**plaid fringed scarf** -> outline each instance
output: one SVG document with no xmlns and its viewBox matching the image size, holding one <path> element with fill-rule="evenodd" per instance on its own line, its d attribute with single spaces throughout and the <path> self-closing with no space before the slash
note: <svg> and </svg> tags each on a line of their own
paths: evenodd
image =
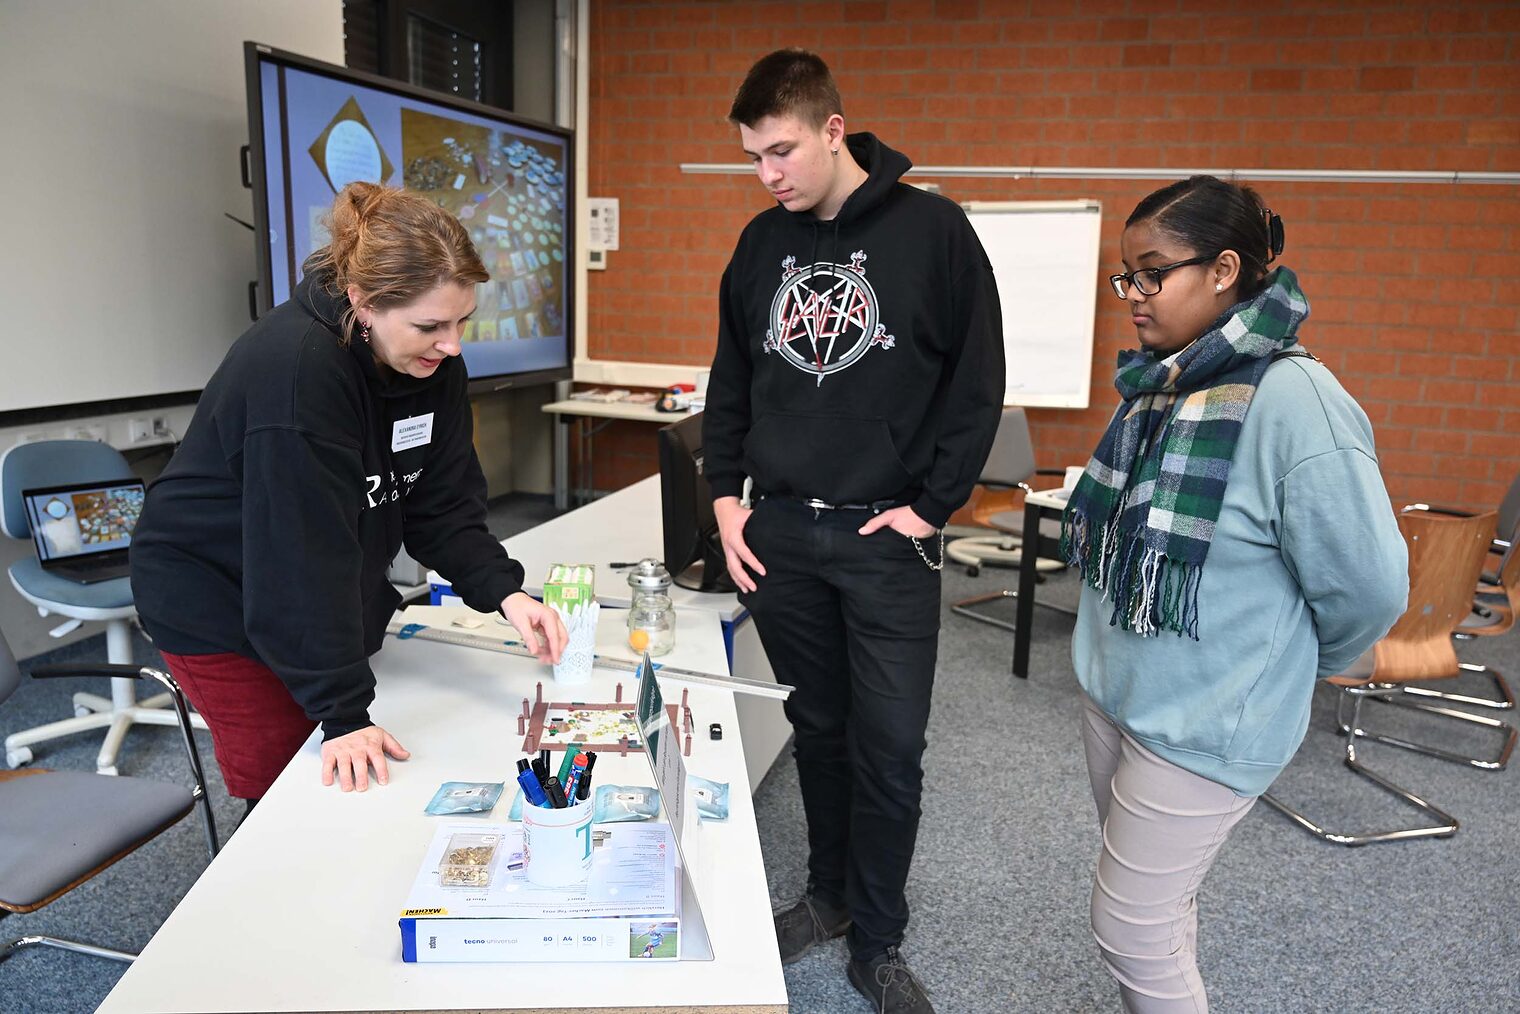
<svg viewBox="0 0 1520 1014">
<path fill-rule="evenodd" d="M 1115 603 L 1110 623 L 1147 637 L 1166 629 L 1198 640 L 1198 591 L 1201 573 L 1220 511 L 1235 446 L 1252 399 L 1273 355 L 1296 344 L 1296 329 L 1310 312 L 1292 271 L 1279 266 L 1258 296 L 1236 305 L 1170 363 L 1143 349 L 1120 353 L 1115 386 L 1124 399 L 1072 493 L 1063 518 L 1062 553 L 1090 585 Z"/>
</svg>

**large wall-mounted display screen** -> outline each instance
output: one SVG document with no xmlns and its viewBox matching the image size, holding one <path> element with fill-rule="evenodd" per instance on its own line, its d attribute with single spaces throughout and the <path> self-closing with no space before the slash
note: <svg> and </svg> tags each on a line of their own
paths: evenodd
<svg viewBox="0 0 1520 1014">
<path fill-rule="evenodd" d="M 464 334 L 464 357 L 471 379 L 514 377 L 544 380 L 568 378 L 572 354 L 573 144 L 570 132 L 463 100 L 250 44 L 246 48 L 256 225 L 260 242 L 261 310 L 286 300 L 301 276 L 301 262 L 328 241 L 323 222 L 337 191 L 351 181 L 380 182 L 419 191 L 457 216 L 467 228 L 492 278 L 477 288 L 477 309 Z"/>
</svg>

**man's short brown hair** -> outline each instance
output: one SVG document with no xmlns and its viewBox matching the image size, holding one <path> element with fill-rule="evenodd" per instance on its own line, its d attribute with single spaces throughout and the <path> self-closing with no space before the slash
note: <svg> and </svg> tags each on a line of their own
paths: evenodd
<svg viewBox="0 0 1520 1014">
<path fill-rule="evenodd" d="M 771 52 L 755 63 L 736 93 L 728 118 L 730 122 L 752 128 L 767 116 L 794 115 L 816 128 L 821 128 L 831 115 L 843 113 L 840 95 L 828 67 L 820 57 L 809 51 L 794 47 Z"/>
</svg>

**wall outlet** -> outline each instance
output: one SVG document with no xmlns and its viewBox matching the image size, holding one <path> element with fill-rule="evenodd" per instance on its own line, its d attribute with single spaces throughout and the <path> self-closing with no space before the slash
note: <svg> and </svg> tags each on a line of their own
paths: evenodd
<svg viewBox="0 0 1520 1014">
<path fill-rule="evenodd" d="M 154 436 L 152 420 L 143 418 L 132 418 L 128 420 L 129 442 L 135 444 L 151 440 Z"/>
<path fill-rule="evenodd" d="M 167 438 L 172 438 L 173 434 L 169 426 L 167 417 L 163 416 L 156 416 L 152 418 L 152 429 L 154 437 Z"/>
<path fill-rule="evenodd" d="M 67 435 L 70 439 L 107 442 L 106 427 L 101 424 L 79 424 L 72 427 L 67 431 Z"/>
</svg>

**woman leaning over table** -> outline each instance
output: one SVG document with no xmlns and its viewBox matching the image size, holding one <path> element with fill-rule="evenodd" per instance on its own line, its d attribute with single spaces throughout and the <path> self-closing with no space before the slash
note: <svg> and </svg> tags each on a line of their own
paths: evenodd
<svg viewBox="0 0 1520 1014">
<path fill-rule="evenodd" d="M 256 803 L 318 723 L 322 725 L 321 780 L 364 791 L 372 768 L 379 783 L 388 781 L 387 756 L 404 760 L 408 751 L 368 717 L 376 684 L 369 663 L 400 600 L 385 574 L 399 548 L 445 574 L 473 609 L 503 612 L 542 659 L 558 660 L 567 636 L 556 615 L 521 591 L 523 571 L 486 529 L 486 486 L 473 447 L 460 335 L 475 306 L 475 285 L 489 278 L 464 228 L 452 215 L 418 194 L 356 182 L 337 195 L 329 222 L 331 242 L 310 257 L 294 293 L 239 338 L 207 385 L 182 445 L 149 490 L 131 550 L 132 583 L 138 611 L 173 673 L 211 729 L 216 757 L 231 795 Z"/>
<path fill-rule="evenodd" d="M 1198 887 L 1228 835 L 1289 761 L 1305 734 L 1315 679 L 1339 673 L 1384 634 L 1403 611 L 1407 595 L 1407 553 L 1381 479 L 1368 418 L 1326 368 L 1296 346 L 1310 307 L 1291 269 L 1268 267 L 1282 248 L 1282 222 L 1248 189 L 1200 175 L 1156 191 L 1136 206 L 1121 237 L 1124 273 L 1112 277 L 1114 292 L 1128 303 L 1140 348 L 1120 354 L 1115 382 L 1122 402 L 1072 494 L 1064 522 L 1064 552 L 1084 578 L 1072 654 L 1083 696 L 1082 734 L 1103 840 L 1090 906 L 1093 931 L 1126 1010 L 1136 1012 L 1207 1011 L 1207 999 L 1196 961 Z"/>
</svg>

